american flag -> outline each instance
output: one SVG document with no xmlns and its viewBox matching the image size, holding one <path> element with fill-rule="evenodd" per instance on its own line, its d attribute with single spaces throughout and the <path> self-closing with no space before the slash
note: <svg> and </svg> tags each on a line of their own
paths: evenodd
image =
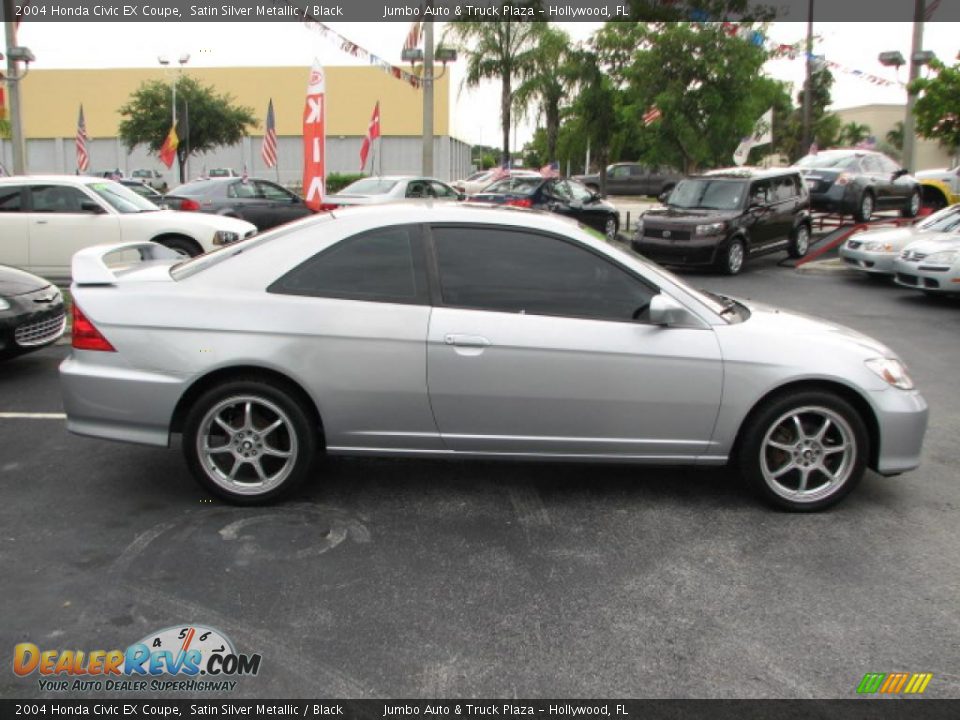
<svg viewBox="0 0 960 720">
<path fill-rule="evenodd" d="M 560 176 L 559 167 L 559 163 L 555 161 L 540 168 L 541 175 L 546 178 L 556 178 Z"/>
<path fill-rule="evenodd" d="M 490 177 L 490 182 L 500 180 L 509 177 L 510 173 L 509 166 L 505 163 L 497 168 Z"/>
<path fill-rule="evenodd" d="M 277 163 L 277 136 L 276 132 L 274 110 L 271 97 L 268 106 L 265 129 L 265 133 L 262 143 L 261 154 L 264 164 L 269 168 L 275 167 Z"/>
<path fill-rule="evenodd" d="M 82 103 L 80 106 L 75 140 L 76 148 L 76 163 L 78 172 L 85 173 L 89 167 L 89 156 L 87 146 L 88 135 L 87 134 Z"/>
<path fill-rule="evenodd" d="M 403 49 L 405 50 L 418 48 L 422 35 L 422 23 L 418 21 L 412 22 L 407 35 L 405 39 Z"/>
<path fill-rule="evenodd" d="M 652 105 L 643 116 L 643 123 L 645 127 L 652 124 L 662 117 L 662 112 L 656 105 Z"/>
</svg>

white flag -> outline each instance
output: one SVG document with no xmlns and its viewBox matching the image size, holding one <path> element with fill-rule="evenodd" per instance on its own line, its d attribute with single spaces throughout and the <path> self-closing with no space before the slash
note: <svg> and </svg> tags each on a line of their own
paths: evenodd
<svg viewBox="0 0 960 720">
<path fill-rule="evenodd" d="M 767 112 L 762 115 L 755 125 L 752 135 L 743 138 L 734 153 L 733 157 L 734 163 L 738 166 L 742 166 L 746 161 L 750 151 L 753 147 L 772 143 L 772 130 L 773 108 L 770 108 Z"/>
</svg>

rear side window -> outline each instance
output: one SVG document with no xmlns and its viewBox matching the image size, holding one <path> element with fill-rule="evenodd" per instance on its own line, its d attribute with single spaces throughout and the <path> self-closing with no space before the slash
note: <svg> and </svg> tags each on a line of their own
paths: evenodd
<svg viewBox="0 0 960 720">
<path fill-rule="evenodd" d="M 446 305 L 471 309 L 527 314 L 590 318 L 629 322 L 640 314 L 655 293 L 649 286 L 613 263 L 584 248 L 559 238 L 526 232 L 473 226 L 469 227 L 435 227 L 433 233 L 439 268 L 442 299 Z"/>
<path fill-rule="evenodd" d="M 22 186 L 5 185 L 0 188 L 0 212 L 4 213 L 17 212 L 21 211 L 21 204 Z"/>
<path fill-rule="evenodd" d="M 398 226 L 377 229 L 341 241 L 312 257 L 273 283 L 267 290 L 272 293 L 398 303 L 421 304 L 428 302 L 428 291 L 419 228 L 412 226 Z"/>
<path fill-rule="evenodd" d="M 33 212 L 48 213 L 64 213 L 69 214 L 80 213 L 82 203 L 91 199 L 84 193 L 74 187 L 54 185 L 40 185 L 30 187 L 31 199 L 31 205 Z"/>
</svg>

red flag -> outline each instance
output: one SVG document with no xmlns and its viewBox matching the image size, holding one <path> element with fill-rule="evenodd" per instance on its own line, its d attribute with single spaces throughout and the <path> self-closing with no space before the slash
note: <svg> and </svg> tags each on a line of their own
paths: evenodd
<svg viewBox="0 0 960 720">
<path fill-rule="evenodd" d="M 405 39 L 403 48 L 404 50 L 417 48 L 420 44 L 423 31 L 422 23 L 418 21 L 412 22 Z"/>
<path fill-rule="evenodd" d="M 168 168 L 172 168 L 177 155 L 177 148 L 179 144 L 179 139 L 176 130 L 176 123 L 174 122 L 171 126 L 170 130 L 160 150 L 159 155 L 160 159 Z"/>
<path fill-rule="evenodd" d="M 7 113 L 5 95 L 5 91 L 4 87 L 0 84 L 0 119 L 7 119 Z"/>
<path fill-rule="evenodd" d="M 380 137 L 380 114 L 379 101 L 377 101 L 368 127 L 368 131 L 363 141 L 360 152 L 361 166 L 360 170 L 362 172 L 367 160 L 368 154 L 373 141 Z"/>
<path fill-rule="evenodd" d="M 307 89 L 303 120 L 304 166 L 303 177 L 303 188 L 306 205 L 315 211 L 319 211 L 325 200 L 325 73 L 319 61 L 315 59 L 310 75 Z"/>
<path fill-rule="evenodd" d="M 643 116 L 643 120 L 644 126 L 648 126 L 652 124 L 662 117 L 662 112 L 656 105 L 652 105 Z"/>
<path fill-rule="evenodd" d="M 82 104 L 80 105 L 75 141 L 76 149 L 76 163 L 77 169 L 80 173 L 84 173 L 88 170 L 89 164 L 89 156 L 87 146 L 88 136 L 86 130 L 83 108 Z"/>
<path fill-rule="evenodd" d="M 269 168 L 275 167 L 277 163 L 277 137 L 275 123 L 274 110 L 271 97 L 268 106 L 265 128 L 265 134 L 262 142 L 261 155 L 265 165 Z"/>
</svg>

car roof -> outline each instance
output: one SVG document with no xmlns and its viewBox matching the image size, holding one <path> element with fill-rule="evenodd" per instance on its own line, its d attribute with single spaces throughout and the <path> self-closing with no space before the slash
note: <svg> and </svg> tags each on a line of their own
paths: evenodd
<svg viewBox="0 0 960 720">
<path fill-rule="evenodd" d="M 430 222 L 435 223 L 469 223 L 515 225 L 555 232 L 568 232 L 574 221 L 555 213 L 479 202 L 461 203 L 427 201 L 414 203 L 402 202 L 374 205 L 354 206 L 336 209 L 328 213 L 335 219 L 363 221 L 370 219 L 381 225 Z"/>
<path fill-rule="evenodd" d="M 724 168 L 708 171 L 702 175 L 706 177 L 723 177 L 737 179 L 763 179 L 788 175 L 797 175 L 800 171 L 796 168 L 769 168 L 749 167 L 746 166 L 742 167 Z"/>
<path fill-rule="evenodd" d="M 0 184 L 16 184 L 31 183 L 35 184 L 46 183 L 60 183 L 76 185 L 87 185 L 93 183 L 98 183 L 109 182 L 110 180 L 101 176 L 70 175 L 66 174 L 48 174 L 44 175 L 19 175 L 0 177 Z"/>
</svg>

